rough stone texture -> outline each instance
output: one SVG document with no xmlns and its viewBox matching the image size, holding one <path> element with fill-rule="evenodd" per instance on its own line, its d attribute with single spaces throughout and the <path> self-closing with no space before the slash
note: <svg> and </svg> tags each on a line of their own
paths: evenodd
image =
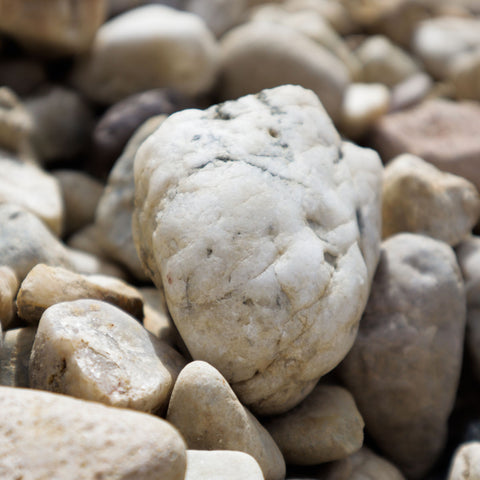
<svg viewBox="0 0 480 480">
<path fill-rule="evenodd" d="M 285 478 L 285 463 L 279 449 L 269 434 L 256 419 L 239 401 L 226 381 L 216 369 L 205 362 L 197 361 L 188 364 L 181 372 L 173 389 L 166 419 L 178 428 L 190 449 L 207 450 L 235 450 L 244 452 L 255 458 L 262 470 L 266 480 L 280 480 Z"/>
<path fill-rule="evenodd" d="M 16 205 L 10 204 L 0 204 L 0 254 L 0 265 L 9 266 L 15 273 L 20 283 L 28 273 L 37 263 L 43 263 L 55 266 L 61 266 L 81 273 L 110 275 L 123 278 L 123 273 L 118 268 L 91 255 L 65 247 L 36 216 Z"/>
<path fill-rule="evenodd" d="M 480 139 L 477 126 L 480 122 L 480 106 L 472 102 L 453 102 L 445 100 L 437 99 L 424 102 L 412 109 L 383 116 L 375 125 L 370 145 L 378 151 L 384 161 L 389 160 L 403 153 L 411 153 L 433 164 L 440 169 L 467 178 L 480 190 L 480 170 L 479 166 L 480 152 Z"/>
<path fill-rule="evenodd" d="M 480 51 L 480 19 L 476 18 L 466 18 L 444 17 L 440 18 L 431 19 L 422 23 L 416 31 L 412 41 L 412 45 L 415 52 L 424 63 L 429 72 L 437 78 L 446 78 L 451 75 L 452 64 L 460 57 L 464 54 L 468 54 L 476 49 Z"/>
<path fill-rule="evenodd" d="M 15 480 L 20 478 L 77 479 L 90 479 L 183 480 L 186 468 L 186 454 L 184 441 L 175 429 L 162 419 L 143 413 L 105 406 L 50 393 L 18 388 L 0 387 L 0 409 L 2 416 L 0 427 L 0 477 L 5 480 Z"/>
<path fill-rule="evenodd" d="M 211 451 L 187 450 L 187 468 L 184 480 L 265 480 L 262 471 L 255 459 L 251 456 L 243 452 L 219 450 Z"/>
<path fill-rule="evenodd" d="M 361 75 L 362 81 L 370 83 L 382 83 L 387 86 L 392 87 L 415 74 L 419 73 L 420 69 L 414 60 L 404 51 L 392 43 L 384 36 L 379 35 L 370 37 L 355 51 L 362 65 L 362 71 Z"/>
<path fill-rule="evenodd" d="M 149 412 L 165 410 L 176 378 L 185 363 L 181 356 L 169 346 L 149 334 L 136 320 L 112 305 L 94 300 L 78 300 L 58 304 L 51 307 L 42 315 L 31 354 L 29 370 L 31 387 L 69 395 L 118 407 L 125 407 Z"/>
<path fill-rule="evenodd" d="M 79 2 L 72 2 L 66 3 L 61 0 L 3 0 L 2 5 L 2 14 L 0 18 L 0 30 L 11 35 L 22 44 L 40 54 L 53 55 L 78 54 L 86 51 L 90 47 L 97 30 L 105 19 L 107 0 L 83 0 Z"/>
<path fill-rule="evenodd" d="M 159 5 L 148 5 L 125 13 L 105 23 L 99 30 L 89 56 L 78 64 L 72 78 L 75 85 L 88 97 L 98 102 L 110 104 L 137 92 L 160 87 L 172 87 L 185 94 L 194 95 L 206 92 L 212 87 L 216 73 L 218 51 L 215 38 L 198 16 Z"/>
<path fill-rule="evenodd" d="M 137 129 L 151 117 L 159 115 L 168 115 L 184 108 L 193 107 L 193 102 L 182 97 L 169 89 L 155 89 L 132 95 L 115 104 L 106 111 L 95 126 L 92 139 L 92 153 L 89 168 L 97 176 L 106 177 L 112 167 L 122 153 L 127 143 Z"/>
<path fill-rule="evenodd" d="M 371 126 L 376 120 L 388 111 L 390 102 L 390 93 L 388 88 L 382 84 L 369 84 L 353 83 L 347 89 L 344 96 L 342 107 L 342 113 L 341 126 L 342 132 L 352 139 L 357 139 L 363 135 Z"/>
<path fill-rule="evenodd" d="M 415 105 L 419 103 L 427 97 L 433 86 L 433 82 L 430 76 L 424 73 L 418 73 L 397 84 L 391 91 L 390 111 L 396 111 L 401 110 Z"/>
<path fill-rule="evenodd" d="M 13 319 L 15 315 L 15 299 L 18 291 L 19 283 L 15 273 L 10 267 L 0 265 L 0 324 L 3 328 L 7 328 L 10 323 Z"/>
<path fill-rule="evenodd" d="M 134 209 L 135 186 L 133 169 L 135 156 L 139 147 L 161 124 L 166 117 L 162 115 L 150 118 L 137 130 L 128 143 L 122 155 L 116 163 L 110 174 L 103 194 L 99 201 L 95 217 L 95 224 L 97 228 L 97 239 L 105 255 L 125 266 L 137 279 L 144 281 L 150 278 L 144 271 L 137 254 L 132 233 L 132 216 Z"/>
<path fill-rule="evenodd" d="M 63 225 L 64 211 L 60 187 L 56 179 L 51 175 L 32 164 L 24 162 L 8 154 L 0 152 L 0 203 L 7 203 L 16 204 L 36 215 L 56 236 L 60 235 Z"/>
<path fill-rule="evenodd" d="M 283 415 L 265 420 L 265 426 L 281 450 L 287 464 L 312 465 L 341 459 L 346 457 L 361 448 L 363 441 L 363 430 L 364 424 L 351 393 L 339 386 L 319 384 L 301 404 Z"/>
<path fill-rule="evenodd" d="M 49 266 L 44 264 L 37 264 L 28 274 L 21 284 L 17 299 L 18 316 L 31 323 L 37 323 L 45 310 L 49 307 L 58 303 L 82 299 L 94 299 L 104 301 L 114 305 L 140 320 L 143 316 L 143 301 L 140 292 L 117 278 L 98 275 L 83 275 L 58 267 Z"/>
<path fill-rule="evenodd" d="M 30 139 L 33 121 L 31 117 L 20 100 L 10 88 L 4 87 L 0 87 L 0 148 L 25 155 L 30 153 Z"/>
<path fill-rule="evenodd" d="M 25 106 L 32 118 L 33 122 L 31 140 L 35 155 L 42 161 L 46 163 L 57 160 L 70 159 L 83 152 L 90 139 L 91 131 L 93 127 L 93 116 L 89 106 L 76 91 L 62 87 L 54 86 L 49 87 L 26 99 Z"/>
<path fill-rule="evenodd" d="M 0 351 L 0 385 L 24 388 L 29 388 L 29 363 L 31 351 L 35 337 L 36 328 L 32 327 L 25 327 L 6 331 L 3 335 L 3 345 Z"/>
<path fill-rule="evenodd" d="M 399 470 L 391 463 L 376 454 L 366 447 L 364 447 L 356 453 L 350 456 L 348 460 L 351 466 L 352 472 L 348 479 L 349 480 L 405 480 L 405 478 Z"/>
<path fill-rule="evenodd" d="M 471 442 L 462 445 L 458 448 L 454 455 L 448 476 L 448 480 L 476 480 L 480 478 L 480 442 Z"/>
<path fill-rule="evenodd" d="M 409 232 L 423 234 L 443 241 L 453 246 L 469 235 L 477 221 L 480 214 L 480 197 L 477 190 L 473 184 L 461 177 L 442 172 L 432 165 L 411 154 L 405 154 L 398 157 L 388 164 L 384 171 L 382 195 L 382 221 L 383 237 L 386 238 L 400 232 Z"/>
<path fill-rule="evenodd" d="M 380 166 L 376 153 L 341 141 L 314 93 L 297 86 L 284 86 L 210 108 L 205 111 L 189 110 L 173 114 L 139 149 L 135 163 L 137 207 L 133 219 L 134 236 L 141 260 L 158 286 L 163 284 L 170 313 L 193 358 L 206 360 L 220 370 L 244 403 L 261 413 L 280 413 L 291 408 L 308 395 L 319 378 L 333 368 L 344 356 L 353 342 L 378 257 Z"/>
<path fill-rule="evenodd" d="M 286 84 L 297 84 L 314 91 L 319 97 L 328 113 L 334 121 L 339 120 L 343 93 L 350 82 L 350 75 L 344 64 L 324 47 L 305 35 L 290 27 L 270 22 L 255 21 L 247 23 L 228 32 L 221 40 L 222 60 L 222 71 L 220 85 L 220 95 L 222 99 L 233 99 L 243 95 L 255 93 L 263 89 Z"/>
<path fill-rule="evenodd" d="M 381 256 L 372 287 L 370 296 L 354 345 L 340 367 L 340 372 L 347 387 L 353 394 L 366 425 L 366 429 L 381 449 L 412 479 L 421 478 L 439 457 L 446 439 L 446 423 L 453 406 L 461 368 L 465 322 L 465 296 L 462 278 L 453 251 L 444 243 L 421 235 L 399 234 L 383 242 Z"/>
<path fill-rule="evenodd" d="M 81 171 L 75 170 L 57 170 L 52 173 L 59 183 L 63 199 L 65 209 L 64 234 L 67 235 L 79 230 L 94 221 L 95 213 L 98 202 L 103 192 L 103 185 L 97 180 Z"/>
</svg>

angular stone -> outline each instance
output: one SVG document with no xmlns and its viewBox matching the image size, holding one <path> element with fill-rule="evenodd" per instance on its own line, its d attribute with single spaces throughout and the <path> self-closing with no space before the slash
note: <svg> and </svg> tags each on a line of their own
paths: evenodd
<svg viewBox="0 0 480 480">
<path fill-rule="evenodd" d="M 29 370 L 31 387 L 69 395 L 118 407 L 125 407 L 149 412 L 165 410 L 176 378 L 185 363 L 180 354 L 148 333 L 136 320 L 112 305 L 94 300 L 78 300 L 73 302 L 66 302 L 52 306 L 42 315 L 31 354 Z"/>
<path fill-rule="evenodd" d="M 480 442 L 470 442 L 460 446 L 455 453 L 452 462 L 448 476 L 448 480 L 475 480 L 480 478 Z"/>
<path fill-rule="evenodd" d="M 170 313 L 193 358 L 206 360 L 221 371 L 242 401 L 259 413 L 270 414 L 287 411 L 306 397 L 320 377 L 341 361 L 353 342 L 378 258 L 381 165 L 375 153 L 341 141 L 315 95 L 298 86 L 284 86 L 213 107 L 205 111 L 187 110 L 171 115 L 139 150 L 135 161 L 136 201 L 133 230 L 141 260 L 158 286 L 163 284 Z"/>
<path fill-rule="evenodd" d="M 475 49 L 480 49 L 480 19 L 476 18 L 466 18 L 445 17 L 431 19 L 420 24 L 412 40 L 413 49 L 433 76 L 442 79 L 448 78 L 451 74 L 452 64 L 463 54 L 468 53 Z"/>
<path fill-rule="evenodd" d="M 19 282 L 23 280 L 30 270 L 38 263 L 43 263 L 54 266 L 61 266 L 80 273 L 113 275 L 123 279 L 123 273 L 118 268 L 91 255 L 65 247 L 36 216 L 17 205 L 9 204 L 0 204 L 0 247 L 0 265 L 9 266 L 15 273 Z"/>
<path fill-rule="evenodd" d="M 2 479 L 13 480 L 23 478 L 129 479 L 142 480 L 183 480 L 186 468 L 186 454 L 184 441 L 175 429 L 162 419 L 148 414 L 104 406 L 97 403 L 88 402 L 50 393 L 18 388 L 0 387 L 0 409 L 2 416 L 0 427 L 0 475 Z"/>
<path fill-rule="evenodd" d="M 57 170 L 52 173 L 59 183 L 63 199 L 65 210 L 64 234 L 67 235 L 77 231 L 94 221 L 95 213 L 98 202 L 103 192 L 103 184 L 85 173 L 77 170 Z"/>
<path fill-rule="evenodd" d="M 148 279 L 138 257 L 133 238 L 132 229 L 132 216 L 134 208 L 135 185 L 133 168 L 135 156 L 139 147 L 147 137 L 153 133 L 164 120 L 165 116 L 161 115 L 150 118 L 137 130 L 128 143 L 122 155 L 116 163 L 109 176 L 105 190 L 98 203 L 95 222 L 97 229 L 96 236 L 104 255 L 125 266 L 137 279 L 144 281 Z"/>
<path fill-rule="evenodd" d="M 354 345 L 339 369 L 346 386 L 353 394 L 368 431 L 376 443 L 410 479 L 421 478 L 439 457 L 446 441 L 447 421 L 453 407 L 461 369 L 465 323 L 465 293 L 459 268 L 452 250 L 447 244 L 421 235 L 399 234 L 383 242 L 381 256 L 372 287 L 370 296 Z"/>
<path fill-rule="evenodd" d="M 363 430 L 364 424 L 361 416 L 350 393 L 342 387 L 331 385 L 325 385 L 319 384 L 305 400 L 296 407 L 285 414 L 265 420 L 264 426 L 270 433 L 282 452 L 287 464 L 306 465 L 313 465 L 342 459 L 360 449 L 363 443 Z"/>
<path fill-rule="evenodd" d="M 49 266 L 44 264 L 37 264 L 28 274 L 21 284 L 17 299 L 18 316 L 31 323 L 37 323 L 45 310 L 51 306 L 58 303 L 83 299 L 93 299 L 103 301 L 114 305 L 140 320 L 143 318 L 143 302 L 141 294 L 134 288 L 117 278 L 98 275 L 82 275 L 60 267 Z"/>
<path fill-rule="evenodd" d="M 253 457 L 243 452 L 235 451 L 217 450 L 213 451 L 187 450 L 187 468 L 184 480 L 263 480 L 264 477 L 259 465 Z"/>
<path fill-rule="evenodd" d="M 221 41 L 222 57 L 222 72 L 220 86 L 220 95 L 222 99 L 234 99 L 243 95 L 255 93 L 263 89 L 286 84 L 296 84 L 312 90 L 317 94 L 328 113 L 335 122 L 339 119 L 343 94 L 350 81 L 350 75 L 344 64 L 324 47 L 293 28 L 269 22 L 250 22 L 233 29 L 223 36 Z"/>
<path fill-rule="evenodd" d="M 424 102 L 413 108 L 383 116 L 374 127 L 369 145 L 376 149 L 385 162 L 403 153 L 411 153 L 433 164 L 439 169 L 467 178 L 480 190 L 480 171 L 479 167 L 480 151 L 480 138 L 477 127 L 480 122 L 480 106 L 473 102 L 453 102 L 445 100 L 437 99 Z"/>
<path fill-rule="evenodd" d="M 279 449 L 269 434 L 256 419 L 239 401 L 226 381 L 216 369 L 205 362 L 195 361 L 187 365 L 181 372 L 174 386 L 166 418 L 171 423 L 180 431 L 187 444 L 189 449 L 208 450 L 235 450 L 244 452 L 255 458 L 262 470 L 266 480 L 282 480 L 285 475 L 285 463 Z"/>
<path fill-rule="evenodd" d="M 32 327 L 24 327 L 6 331 L 3 335 L 3 345 L 0 351 L 0 385 L 14 387 L 29 388 L 29 364 L 30 356 L 33 344 L 35 338 L 36 328 Z"/>
<path fill-rule="evenodd" d="M 0 30 L 12 36 L 22 44 L 38 53 L 49 56 L 82 53 L 88 50 L 99 27 L 105 19 L 107 0 L 83 0 L 79 2 L 65 4 L 61 1 L 41 0 L 8 0 L 4 3 L 0 20 Z"/>
<path fill-rule="evenodd" d="M 88 144 L 93 126 L 93 114 L 88 105 L 76 91 L 62 87 L 53 86 L 41 91 L 25 100 L 25 106 L 32 118 L 33 123 L 31 141 L 36 156 L 44 163 L 60 160 L 70 159 L 83 152 Z"/>
<path fill-rule="evenodd" d="M 7 328 L 10 323 L 13 319 L 15 315 L 15 299 L 18 291 L 19 283 L 15 273 L 10 267 L 0 265 L 0 324 L 3 328 Z"/>
<path fill-rule="evenodd" d="M 387 86 L 392 87 L 415 74 L 419 73 L 420 69 L 414 60 L 404 51 L 392 43 L 386 37 L 379 35 L 369 37 L 355 52 L 363 66 L 361 75 L 362 81 L 369 83 L 381 83 Z"/>
<path fill-rule="evenodd" d="M 64 211 L 60 187 L 57 180 L 51 175 L 31 163 L 23 162 L 12 156 L 0 152 L 0 192 L 0 203 L 9 203 L 18 205 L 35 214 L 56 236 L 60 235 L 63 225 Z"/>
<path fill-rule="evenodd" d="M 386 238 L 400 232 L 407 232 L 423 234 L 443 241 L 453 246 L 469 235 L 476 223 L 480 214 L 480 197 L 474 185 L 463 178 L 447 173 L 442 172 L 432 165 L 413 155 L 405 154 L 398 157 L 388 164 L 384 171 L 382 198 L 382 219 L 383 237 Z"/>
<path fill-rule="evenodd" d="M 388 88 L 382 84 L 367 84 L 353 83 L 347 89 L 344 96 L 342 107 L 342 113 L 341 130 L 350 138 L 357 139 L 367 132 L 368 130 L 375 121 L 389 110 L 390 102 L 390 93 Z"/>
<path fill-rule="evenodd" d="M 214 36 L 198 16 L 159 5 L 147 5 L 125 13 L 106 22 L 99 30 L 89 55 L 78 64 L 72 78 L 75 85 L 88 97 L 98 102 L 109 104 L 116 102 L 132 94 L 154 88 L 171 87 L 185 94 L 194 95 L 206 92 L 212 87 L 216 73 L 218 51 Z M 135 69 L 130 67 L 135 63 Z"/>
</svg>

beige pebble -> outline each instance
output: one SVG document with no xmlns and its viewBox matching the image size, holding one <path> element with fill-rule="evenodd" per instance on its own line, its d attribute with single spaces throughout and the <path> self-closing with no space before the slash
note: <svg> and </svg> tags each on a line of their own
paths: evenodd
<svg viewBox="0 0 480 480">
<path fill-rule="evenodd" d="M 3 328 L 7 328 L 15 316 L 15 300 L 19 286 L 19 283 L 15 273 L 9 266 L 0 266 L 0 324 Z"/>
</svg>

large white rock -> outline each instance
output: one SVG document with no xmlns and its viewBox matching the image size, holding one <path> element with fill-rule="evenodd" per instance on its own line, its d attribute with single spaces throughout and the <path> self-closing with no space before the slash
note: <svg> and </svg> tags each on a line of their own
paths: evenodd
<svg viewBox="0 0 480 480">
<path fill-rule="evenodd" d="M 163 283 L 170 312 L 193 358 L 208 361 L 223 373 L 243 402 L 259 413 L 277 413 L 288 410 L 304 398 L 322 375 L 334 368 L 351 347 L 368 294 L 370 282 L 378 259 L 380 214 L 380 161 L 375 153 L 342 141 L 314 93 L 297 86 L 283 86 L 212 107 L 205 111 L 187 110 L 170 116 L 140 148 L 135 161 L 136 205 L 133 221 L 134 237 L 141 261 L 158 286 Z"/>
<path fill-rule="evenodd" d="M 0 476 L 2 480 L 35 479 L 88 479 L 183 480 L 186 468 L 186 453 L 184 441 L 176 430 L 162 419 L 143 413 L 108 407 L 96 403 L 83 401 L 56 394 L 19 388 L 0 387 Z"/>
</svg>

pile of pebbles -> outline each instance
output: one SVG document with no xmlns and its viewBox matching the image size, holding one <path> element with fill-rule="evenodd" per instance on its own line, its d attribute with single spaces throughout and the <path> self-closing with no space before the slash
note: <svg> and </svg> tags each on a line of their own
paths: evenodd
<svg viewBox="0 0 480 480">
<path fill-rule="evenodd" d="M 270 480 L 472 480 L 480 478 L 480 238 L 476 235 L 480 214 L 480 1 L 474 0 L 284 0 L 269 3 L 257 0 L 85 0 L 78 2 L 15 0 L 0 5 L 0 479 Z"/>
</svg>

